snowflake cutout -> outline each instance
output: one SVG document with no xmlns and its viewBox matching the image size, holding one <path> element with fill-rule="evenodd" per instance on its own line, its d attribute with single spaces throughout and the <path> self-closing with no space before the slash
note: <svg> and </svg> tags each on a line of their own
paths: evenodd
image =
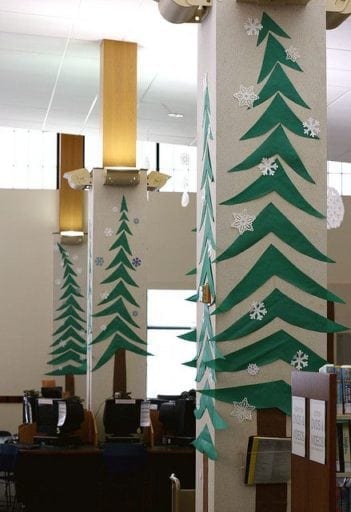
<svg viewBox="0 0 351 512">
<path fill-rule="evenodd" d="M 140 266 L 142 262 L 140 258 L 138 257 L 136 257 L 132 259 L 132 264 L 135 268 L 136 267 Z"/>
<path fill-rule="evenodd" d="M 100 256 L 97 256 L 95 259 L 95 265 L 98 266 L 102 266 L 104 263 L 104 258 Z"/>
<path fill-rule="evenodd" d="M 299 51 L 294 47 L 292 46 L 288 47 L 290 48 L 285 49 L 286 57 L 287 60 L 291 60 L 292 62 L 296 62 L 300 57 Z"/>
<path fill-rule="evenodd" d="M 345 211 L 343 202 L 341 197 L 339 193 L 336 189 L 332 187 L 327 187 L 327 229 L 339 228 L 343 220 Z"/>
<path fill-rule="evenodd" d="M 134 218 L 133 220 L 134 224 L 139 224 L 140 221 L 139 218 Z"/>
<path fill-rule="evenodd" d="M 189 153 L 185 152 L 180 155 L 180 160 L 181 164 L 188 167 L 190 162 L 190 158 Z"/>
<path fill-rule="evenodd" d="M 250 108 L 252 108 L 255 100 L 259 99 L 259 97 L 254 91 L 254 86 L 244 87 L 246 86 L 240 85 L 239 89 L 240 90 L 232 95 L 238 100 L 240 108 L 242 106 L 246 106 Z"/>
<path fill-rule="evenodd" d="M 244 209 L 241 213 L 237 213 L 235 212 L 232 214 L 234 218 L 234 222 L 231 225 L 231 227 L 238 229 L 240 235 L 244 233 L 246 231 L 253 231 L 253 227 L 252 225 L 254 221 L 256 218 L 256 216 L 248 214 L 246 209 Z"/>
<path fill-rule="evenodd" d="M 234 410 L 229 414 L 237 418 L 241 424 L 244 421 L 251 421 L 252 419 L 252 413 L 255 409 L 256 408 L 248 403 L 248 399 L 246 397 L 240 402 L 233 401 Z"/>
<path fill-rule="evenodd" d="M 301 350 L 298 350 L 294 356 L 293 357 L 290 364 L 298 370 L 302 370 L 302 368 L 304 368 L 308 366 L 308 358 L 310 357 Z"/>
<path fill-rule="evenodd" d="M 111 227 L 107 227 L 104 229 L 104 233 L 106 237 L 111 237 L 113 234 L 113 229 Z"/>
<path fill-rule="evenodd" d="M 251 304 L 251 308 L 249 313 L 250 315 L 250 319 L 255 320 L 259 320 L 260 322 L 267 313 L 264 302 L 258 302 L 256 301 Z"/>
<path fill-rule="evenodd" d="M 109 292 L 105 291 L 103 292 L 102 293 L 101 291 L 100 296 L 102 300 L 106 300 L 109 296 Z"/>
<path fill-rule="evenodd" d="M 135 317 L 137 317 L 139 313 L 137 312 L 139 311 L 135 310 L 132 312 L 132 316 Z"/>
<path fill-rule="evenodd" d="M 316 120 L 311 117 L 309 117 L 304 123 L 303 121 L 304 134 L 309 135 L 313 138 L 319 134 L 320 132 L 320 121 Z"/>
<path fill-rule="evenodd" d="M 247 368 L 247 371 L 249 375 L 254 376 L 258 374 L 260 370 L 260 369 L 256 363 L 250 363 Z"/>
<path fill-rule="evenodd" d="M 214 261 L 216 257 L 216 252 L 214 248 L 213 248 L 211 243 L 209 242 L 208 241 L 208 246 L 207 253 L 208 251 L 208 256 L 212 262 L 213 261 Z"/>
<path fill-rule="evenodd" d="M 252 35 L 257 36 L 263 27 L 262 25 L 257 18 L 255 18 L 249 17 L 244 25 L 244 28 L 247 34 L 247 35 L 251 36 Z"/>
<path fill-rule="evenodd" d="M 272 158 L 262 158 L 262 160 L 258 167 L 261 172 L 263 176 L 273 176 L 278 167 L 278 166 L 275 161 L 275 158 L 270 157 Z"/>
<path fill-rule="evenodd" d="M 54 284 L 58 286 L 61 285 L 61 280 L 59 279 L 55 279 L 54 283 L 56 283 Z"/>
<path fill-rule="evenodd" d="M 100 329 L 101 331 L 105 331 L 107 328 L 106 324 L 102 324 L 100 327 Z"/>
<path fill-rule="evenodd" d="M 112 209 L 113 213 L 118 213 L 119 209 L 117 206 L 114 206 Z"/>
</svg>

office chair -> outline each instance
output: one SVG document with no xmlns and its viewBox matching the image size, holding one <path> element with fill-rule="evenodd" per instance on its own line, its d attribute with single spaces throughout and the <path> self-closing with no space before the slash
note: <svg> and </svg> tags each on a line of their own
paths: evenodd
<svg viewBox="0 0 351 512">
<path fill-rule="evenodd" d="M 195 489 L 182 489 L 179 480 L 173 472 L 170 477 L 172 484 L 172 512 L 195 512 Z"/>
<path fill-rule="evenodd" d="M 142 512 L 144 509 L 143 498 L 145 469 L 147 457 L 147 449 L 143 444 L 137 443 L 106 443 L 103 449 L 103 457 L 105 469 L 105 474 L 102 492 L 103 510 L 107 512 L 119 510 L 125 512 Z"/>
<path fill-rule="evenodd" d="M 4 443 L 0 445 L 0 482 L 4 483 L 5 505 L 5 510 L 8 511 L 14 510 L 16 502 L 15 483 L 14 478 L 14 474 L 17 455 L 17 448 L 14 444 Z"/>
</svg>

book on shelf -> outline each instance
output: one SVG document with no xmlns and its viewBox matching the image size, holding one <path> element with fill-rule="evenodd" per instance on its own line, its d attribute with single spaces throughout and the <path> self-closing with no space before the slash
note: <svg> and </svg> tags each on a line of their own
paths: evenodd
<svg viewBox="0 0 351 512">
<path fill-rule="evenodd" d="M 336 373 L 336 388 L 337 392 L 336 401 L 336 411 L 337 415 L 347 414 L 351 414 L 351 365 L 342 365 L 326 364 L 319 369 L 319 372 L 324 373 Z"/>
<path fill-rule="evenodd" d="M 350 472 L 351 470 L 351 463 L 350 442 L 350 425 L 349 421 L 344 421 L 342 424 L 342 431 L 343 433 L 342 438 L 343 446 L 344 468 L 344 472 Z"/>
<path fill-rule="evenodd" d="M 291 438 L 283 437 L 253 436 L 249 436 L 245 472 L 245 483 L 249 485 L 273 483 L 284 483 L 290 480 L 291 443 Z"/>
</svg>

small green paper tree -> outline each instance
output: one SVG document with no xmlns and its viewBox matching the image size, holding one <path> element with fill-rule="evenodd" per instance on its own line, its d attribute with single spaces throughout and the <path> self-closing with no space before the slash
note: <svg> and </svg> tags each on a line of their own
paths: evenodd
<svg viewBox="0 0 351 512">
<path fill-rule="evenodd" d="M 59 322 L 59 326 L 53 334 L 54 340 L 51 346 L 55 348 L 51 353 L 54 357 L 47 363 L 58 367 L 56 369 L 47 373 L 49 375 L 77 375 L 86 373 L 86 355 L 87 351 L 85 335 L 86 319 L 82 317 L 83 309 L 77 300 L 83 298 L 78 284 L 75 278 L 77 277 L 68 253 L 61 244 L 57 244 L 59 250 L 62 262 L 64 274 L 61 289 L 63 292 L 59 299 L 61 303 L 57 310 L 60 314 L 53 321 Z"/>
<path fill-rule="evenodd" d="M 120 211 L 119 226 L 116 235 L 116 239 L 109 249 L 111 251 L 117 251 L 106 270 L 111 271 L 101 284 L 110 284 L 114 285 L 107 297 L 97 305 L 103 308 L 98 312 L 94 313 L 93 317 L 112 317 L 108 324 L 93 340 L 92 344 L 96 344 L 111 338 L 110 344 L 103 353 L 94 368 L 96 370 L 106 363 L 119 351 L 130 351 L 140 355 L 147 356 L 148 352 L 138 345 L 146 346 L 146 342 L 138 335 L 136 331 L 139 327 L 127 309 L 132 306 L 135 312 L 140 307 L 129 290 L 129 287 L 134 288 L 139 286 L 131 275 L 136 270 L 131 261 L 133 261 L 136 265 L 140 263 L 138 258 L 132 259 L 132 252 L 129 245 L 128 238 L 132 233 L 129 227 L 128 209 L 125 197 L 123 196 L 121 202 Z"/>
</svg>

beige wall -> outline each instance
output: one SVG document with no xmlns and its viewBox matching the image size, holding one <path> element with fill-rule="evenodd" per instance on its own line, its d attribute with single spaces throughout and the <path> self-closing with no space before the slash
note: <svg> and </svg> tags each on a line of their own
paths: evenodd
<svg viewBox="0 0 351 512">
<path fill-rule="evenodd" d="M 0 232 L 1 236 L 0 259 L 0 337 L 1 341 L 0 364 L 0 395 L 21 395 L 24 389 L 38 389 L 47 369 L 49 346 L 52 341 L 53 315 L 53 232 L 57 231 L 58 219 L 58 191 L 30 191 L 0 190 Z M 148 287 L 153 288 L 194 288 L 194 278 L 183 275 L 195 266 L 195 233 L 190 232 L 195 226 L 195 195 L 191 194 L 190 205 L 186 208 L 180 207 L 181 193 L 159 193 L 155 192 L 150 194 L 147 206 L 148 228 L 147 232 L 148 246 Z M 0 404 L 0 429 L 8 429 L 14 433 L 21 420 L 21 407 L 17 405 Z M 81 396 L 85 396 L 85 377 L 78 377 L 76 381 L 76 391 Z M 97 395 L 95 403 L 101 403 L 106 397 Z M 61 385 L 64 377 L 57 377 L 57 383 Z M 104 370 L 96 379 L 105 377 Z"/>
</svg>

